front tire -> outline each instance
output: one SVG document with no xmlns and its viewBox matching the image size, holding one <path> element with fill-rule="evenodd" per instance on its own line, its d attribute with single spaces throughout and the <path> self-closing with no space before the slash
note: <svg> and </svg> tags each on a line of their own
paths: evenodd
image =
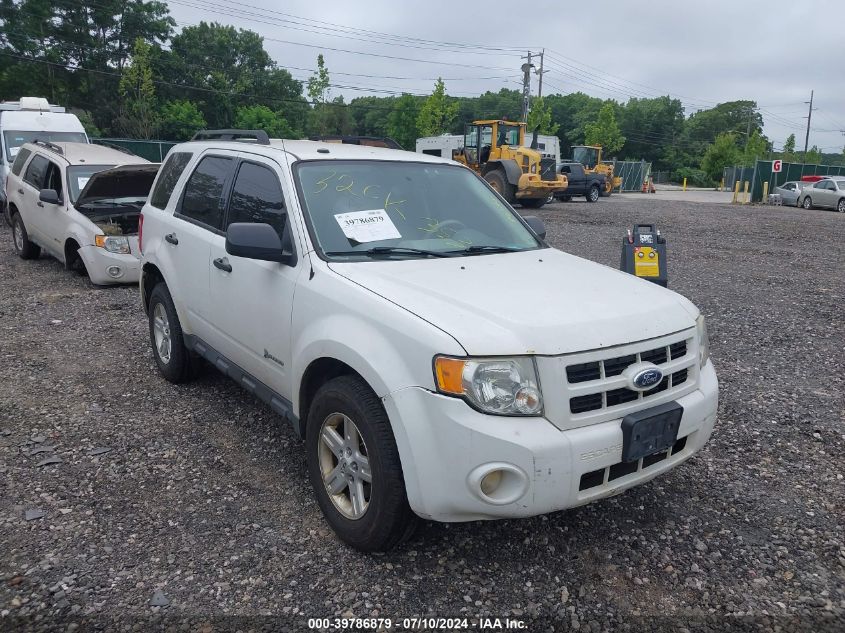
<svg viewBox="0 0 845 633">
<path fill-rule="evenodd" d="M 29 240 L 27 232 L 23 221 L 19 213 L 15 213 L 12 219 L 14 249 L 20 258 L 25 260 L 36 259 L 40 256 L 41 248 Z"/>
<path fill-rule="evenodd" d="M 839 200 L 837 207 L 838 212 L 843 213 L 845 213 L 845 198 L 843 198 Z"/>
<path fill-rule="evenodd" d="M 586 196 L 587 201 L 593 203 L 597 202 L 600 196 L 600 191 L 598 186 L 594 185 L 590 187 L 590 188 Z"/>
<path fill-rule="evenodd" d="M 809 210 L 813 208 L 811 199 L 808 195 L 807 197 L 805 197 L 802 205 L 804 209 Z"/>
<path fill-rule="evenodd" d="M 306 442 L 308 472 L 320 507 L 327 521 L 339 538 L 357 550 L 368 552 L 388 550 L 412 535 L 418 520 L 408 503 L 401 464 L 390 422 L 378 397 L 361 377 L 346 375 L 329 380 L 316 393 L 309 409 Z"/>
<path fill-rule="evenodd" d="M 159 282 L 152 291 L 148 308 L 150 337 L 154 359 L 160 372 L 167 381 L 177 384 L 187 382 L 197 375 L 198 359 L 189 351 L 184 342 L 184 336 L 175 306 L 166 284 Z"/>
<path fill-rule="evenodd" d="M 492 188 L 498 192 L 507 202 L 512 204 L 515 200 L 515 187 L 509 183 L 503 170 L 501 169 L 493 169 L 485 174 L 484 178 Z"/>
</svg>

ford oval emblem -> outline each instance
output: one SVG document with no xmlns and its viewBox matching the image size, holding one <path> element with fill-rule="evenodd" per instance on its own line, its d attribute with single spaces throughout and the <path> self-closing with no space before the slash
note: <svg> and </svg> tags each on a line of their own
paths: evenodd
<svg viewBox="0 0 845 633">
<path fill-rule="evenodd" d="M 633 374 L 631 380 L 633 387 L 639 390 L 648 390 L 658 385 L 663 380 L 663 373 L 660 368 L 654 366 L 642 369 Z"/>
</svg>

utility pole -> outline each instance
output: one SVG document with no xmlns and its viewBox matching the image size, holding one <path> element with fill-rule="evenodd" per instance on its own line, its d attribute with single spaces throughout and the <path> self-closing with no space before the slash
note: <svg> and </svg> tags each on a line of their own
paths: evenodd
<svg viewBox="0 0 845 633">
<path fill-rule="evenodd" d="M 808 149 L 809 137 L 811 121 L 811 117 L 813 109 L 813 95 L 815 91 L 811 90 L 811 94 L 810 101 L 804 103 L 809 103 L 809 110 L 807 120 L 808 118 L 805 140 L 805 144 L 804 151 L 805 159 Z"/>
<path fill-rule="evenodd" d="M 540 56 L 540 64 L 538 72 L 539 77 L 538 86 L 538 98 L 542 97 L 542 92 L 543 76 L 545 72 L 550 72 L 544 70 L 544 50 L 543 48 L 539 56 Z"/>
<path fill-rule="evenodd" d="M 529 108 L 530 86 L 530 77 L 531 69 L 534 67 L 532 63 L 532 54 L 529 50 L 527 56 L 527 63 L 522 64 L 521 69 L 523 72 L 523 98 L 521 118 L 522 122 L 526 122 Z"/>
</svg>

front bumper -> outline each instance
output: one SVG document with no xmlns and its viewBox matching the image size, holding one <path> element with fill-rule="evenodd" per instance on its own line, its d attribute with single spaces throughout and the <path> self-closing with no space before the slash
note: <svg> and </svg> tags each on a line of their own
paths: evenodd
<svg viewBox="0 0 845 633">
<path fill-rule="evenodd" d="M 98 285 L 115 284 L 138 284 L 140 276 L 140 260 L 133 254 L 124 254 L 112 253 L 100 247 L 90 245 L 79 248 L 78 252 L 84 263 L 91 282 Z M 109 269 L 118 274 L 109 274 Z"/>
<path fill-rule="evenodd" d="M 385 396 L 384 405 L 391 420 L 400 453 L 410 506 L 419 516 L 435 520 L 449 522 L 533 516 L 577 506 L 608 496 L 649 480 L 683 462 L 703 447 L 710 436 L 715 422 L 718 397 L 718 382 L 711 362 L 701 370 L 697 389 L 677 399 L 684 409 L 677 438 L 685 438 L 684 446 L 661 461 L 615 478 L 609 476 L 613 466 L 621 462 L 622 444 L 621 418 L 562 432 L 543 417 L 517 418 L 485 415 L 474 410 L 461 400 L 433 393 L 421 388 L 406 388 Z M 480 490 L 479 481 L 492 468 L 504 470 L 502 485 L 488 497 Z M 606 473 L 599 483 L 583 490 L 582 476 L 602 471 Z"/>
<path fill-rule="evenodd" d="M 566 177 L 559 174 L 556 180 L 542 180 L 538 174 L 522 174 L 519 179 L 516 195 L 517 198 L 543 198 L 553 193 L 565 190 L 568 185 L 568 181 Z"/>
</svg>

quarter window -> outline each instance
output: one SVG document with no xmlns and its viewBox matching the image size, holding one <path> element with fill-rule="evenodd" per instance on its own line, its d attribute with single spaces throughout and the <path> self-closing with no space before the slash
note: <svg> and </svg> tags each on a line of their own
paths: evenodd
<svg viewBox="0 0 845 633">
<path fill-rule="evenodd" d="M 30 150 L 24 148 L 19 151 L 16 157 L 12 167 L 12 171 L 14 175 L 19 176 L 22 170 L 24 165 L 32 153 Z"/>
<path fill-rule="evenodd" d="M 163 166 L 150 198 L 150 204 L 159 209 L 165 209 L 170 199 L 172 193 L 181 175 L 193 155 L 189 152 L 177 152 L 171 154 L 166 160 Z"/>
<path fill-rule="evenodd" d="M 233 168 L 233 159 L 217 156 L 208 156 L 202 159 L 186 184 L 181 206 L 180 213 L 185 216 L 217 230 L 222 230 L 224 204 L 224 193 Z"/>
<path fill-rule="evenodd" d="M 42 188 L 45 181 L 45 177 L 49 163 L 48 159 L 36 154 L 29 164 L 24 176 L 24 181 L 39 190 Z"/>
<path fill-rule="evenodd" d="M 227 224 L 238 222 L 261 223 L 267 223 L 274 227 L 281 238 L 283 237 L 285 208 L 283 196 L 278 177 L 267 167 L 245 161 L 240 167 L 233 188 L 229 208 Z"/>
</svg>

